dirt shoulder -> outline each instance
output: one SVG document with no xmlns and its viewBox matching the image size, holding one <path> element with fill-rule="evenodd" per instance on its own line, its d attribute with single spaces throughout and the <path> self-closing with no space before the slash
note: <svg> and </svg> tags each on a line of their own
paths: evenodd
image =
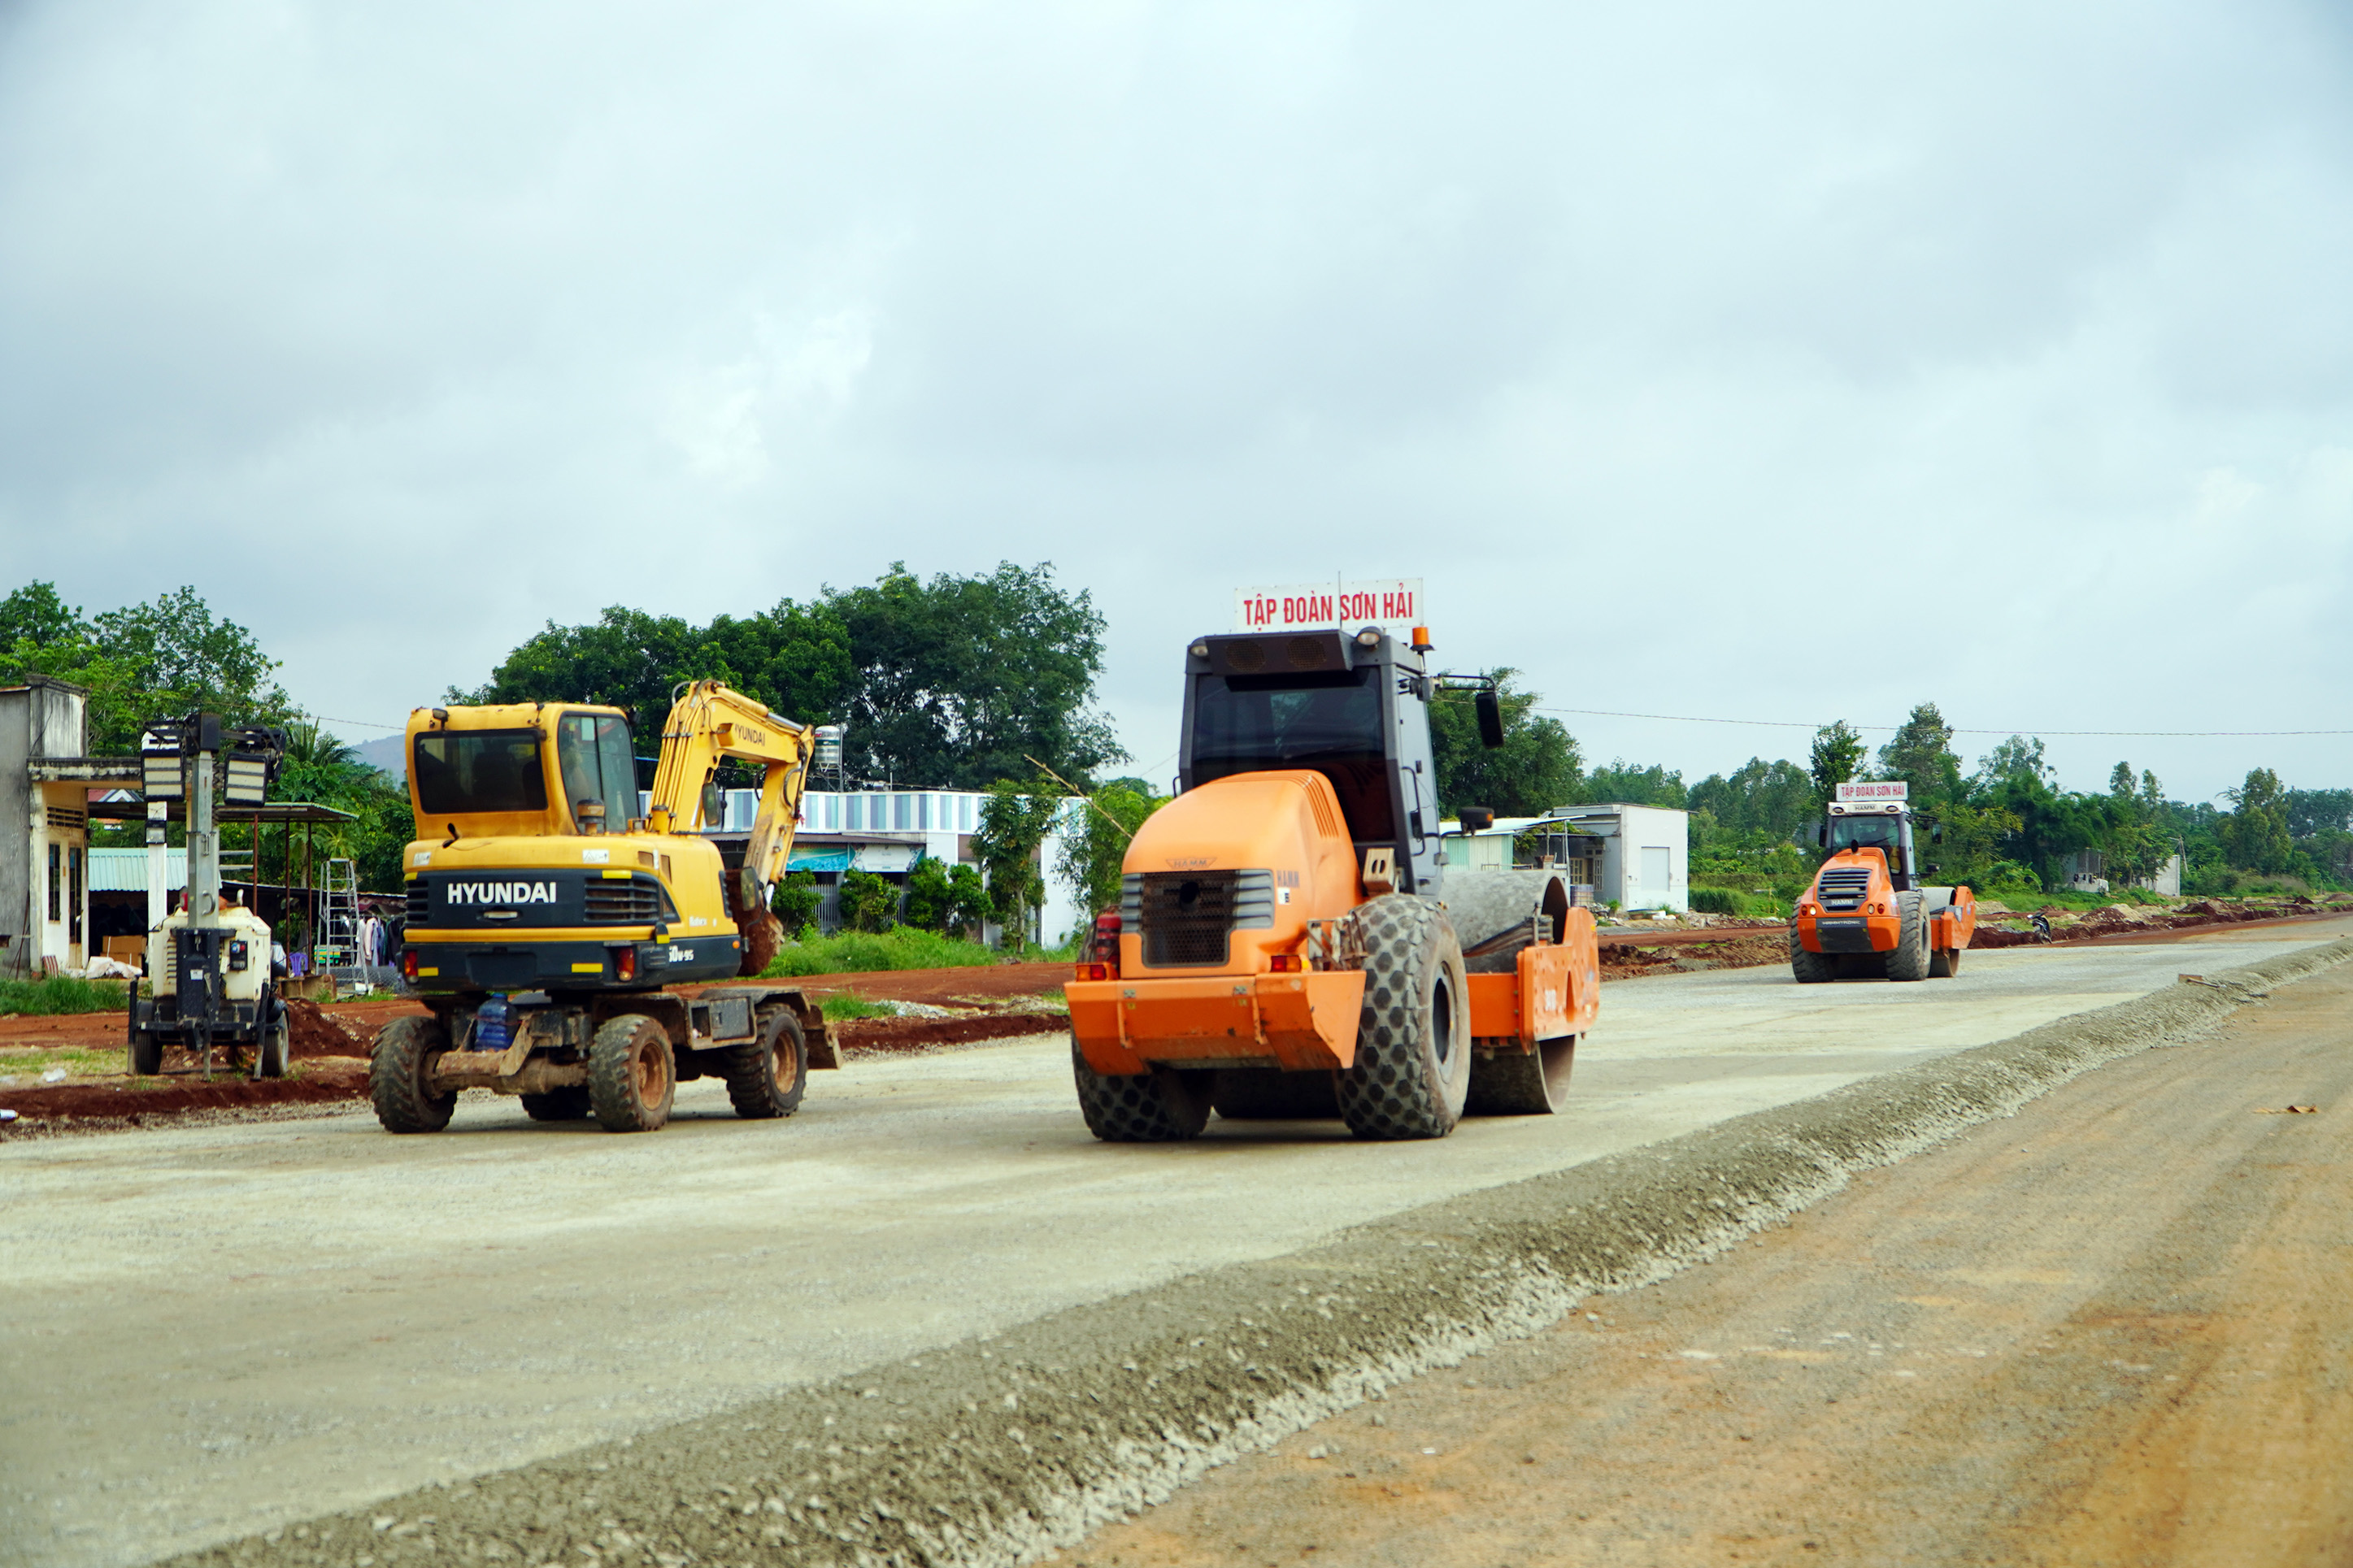
<svg viewBox="0 0 2353 1568">
<path fill-rule="evenodd" d="M 2353 1560 L 2353 1516 L 2341 1480 L 2353 1434 L 2353 1310 L 2343 1291 L 2353 1234 L 2353 965 L 2281 988 L 2210 1040 L 2120 1060 L 1954 1142 L 1874 1174 L 1708 1266 L 1620 1296 L 1595 1298 L 1563 1325 L 1418 1381 L 1239 1463 L 1070 1554 L 1092 1564 L 1472 1564 L 1890 1562 L 2334 1563 Z"/>
</svg>

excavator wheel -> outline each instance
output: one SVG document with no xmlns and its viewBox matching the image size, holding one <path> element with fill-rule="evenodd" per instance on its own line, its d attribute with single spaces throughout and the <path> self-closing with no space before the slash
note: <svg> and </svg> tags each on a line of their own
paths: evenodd
<svg viewBox="0 0 2353 1568">
<path fill-rule="evenodd" d="M 1114 1142 L 1180 1142 L 1197 1137 L 1205 1127 L 1210 1111 L 1209 1074 L 1157 1068 L 1138 1076 L 1109 1076 L 1093 1071 L 1074 1038 L 1072 1046 L 1073 1074 L 1082 1114 L 1091 1131 L 1100 1140 Z"/>
<path fill-rule="evenodd" d="M 1472 1065 L 1465 963 L 1452 926 L 1434 900 L 1391 893 L 1360 905 L 1358 917 L 1366 948 L 1366 981 L 1355 1061 L 1335 1079 L 1340 1114 L 1353 1134 L 1361 1139 L 1394 1140 L 1443 1137 L 1452 1131 L 1466 1104 Z"/>
<path fill-rule="evenodd" d="M 1924 893 L 1916 889 L 1897 893 L 1896 901 L 1900 921 L 1898 943 L 1895 949 L 1886 954 L 1885 972 L 1889 981 L 1915 982 L 1927 978 L 1931 973 L 1930 928 Z"/>
<path fill-rule="evenodd" d="M 1817 984 L 1833 981 L 1839 977 L 1839 961 L 1835 955 L 1810 952 L 1803 947 L 1797 931 L 1792 927 L 1788 937 L 1791 963 L 1795 979 L 1801 984 Z"/>
<path fill-rule="evenodd" d="M 767 910 L 753 910 L 738 921 L 742 938 L 742 956 L 738 973 L 744 977 L 756 977 L 763 974 L 780 951 L 784 937 L 781 922 Z"/>
<path fill-rule="evenodd" d="M 781 1005 L 761 1010 L 755 1040 L 728 1051 L 723 1071 L 729 1097 L 738 1116 L 746 1119 L 771 1119 L 791 1115 L 800 1104 L 807 1086 L 807 1060 L 804 1032 L 799 1020 L 789 1008 Z"/>
<path fill-rule="evenodd" d="M 596 1032 L 589 1051 L 589 1089 L 592 1111 L 599 1123 L 611 1131 L 654 1131 L 669 1121 L 676 1083 L 675 1060 L 669 1032 L 659 1020 L 640 1015 L 626 1014 L 607 1018 Z"/>
<path fill-rule="evenodd" d="M 379 1030 L 371 1051 L 370 1096 L 380 1122 L 389 1132 L 405 1133 L 438 1131 L 446 1128 L 451 1119 L 457 1096 L 454 1090 L 436 1094 L 429 1089 L 432 1064 L 448 1047 L 448 1037 L 438 1018 L 410 1016 L 393 1019 Z"/>
</svg>

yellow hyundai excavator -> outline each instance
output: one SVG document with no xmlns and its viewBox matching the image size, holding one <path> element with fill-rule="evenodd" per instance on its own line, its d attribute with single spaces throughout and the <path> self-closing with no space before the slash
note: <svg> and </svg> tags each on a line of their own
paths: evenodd
<svg viewBox="0 0 2353 1568">
<path fill-rule="evenodd" d="M 372 1050 L 371 1093 L 379 1121 L 393 1132 L 437 1131 L 449 1123 L 458 1090 L 474 1086 L 517 1096 L 534 1121 L 596 1120 L 611 1131 L 651 1131 L 667 1121 L 678 1081 L 722 1076 L 739 1116 L 787 1116 L 800 1104 L 808 1068 L 839 1066 L 820 1008 L 797 989 L 754 984 L 707 985 L 690 995 L 674 986 L 760 974 L 782 940 L 767 899 L 788 858 L 816 733 L 714 680 L 683 684 L 674 694 L 648 804 L 641 816 L 628 717 L 611 707 L 553 702 L 417 710 L 407 727 L 410 792 L 418 837 L 405 852 L 406 916 L 402 971 L 432 1016 L 396 1019 L 379 1031 Z M 726 760 L 764 768 L 760 806 L 741 866 L 732 869 L 702 828 L 717 817 L 716 768 Z"/>
</svg>

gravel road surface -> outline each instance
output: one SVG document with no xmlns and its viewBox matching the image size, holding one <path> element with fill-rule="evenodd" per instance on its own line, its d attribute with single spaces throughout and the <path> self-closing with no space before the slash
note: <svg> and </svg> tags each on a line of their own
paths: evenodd
<svg viewBox="0 0 2353 1568">
<path fill-rule="evenodd" d="M 712 1084 L 688 1086 L 674 1127 L 649 1139 L 528 1124 L 510 1103 L 470 1096 L 448 1135 L 394 1140 L 359 1116 L 0 1146 L 0 1536 L 25 1564 L 126 1563 L 548 1456 L 908 1356 L 1223 1264 L 1280 1257 L 1350 1225 L 1626 1151 L 2169 985 L 2177 972 L 2250 963 L 2343 933 L 2336 925 L 2161 947 L 1974 953 L 1958 982 L 1798 988 L 1782 970 L 1718 972 L 1615 984 L 1580 1062 L 1575 1112 L 1549 1121 L 1478 1121 L 1440 1144 L 1356 1146 L 1328 1126 L 1220 1123 L 1200 1145 L 1113 1150 L 1088 1140 L 1071 1105 L 1062 1036 L 818 1075 L 804 1112 L 784 1124 L 738 1124 Z"/>
<path fill-rule="evenodd" d="M 1221 1568 L 1308 1562 L 1421 1568 L 1758 1563 L 2303 1565 L 2353 1563 L 2353 964 L 2282 988 L 2217 1037 L 2117 1061 L 1944 1147 L 1876 1173 L 1715 1263 L 1644 1290 L 1592 1299 L 1559 1327 L 1423 1378 L 1237 1463 L 1071 1554 L 1082 1564 Z"/>
</svg>

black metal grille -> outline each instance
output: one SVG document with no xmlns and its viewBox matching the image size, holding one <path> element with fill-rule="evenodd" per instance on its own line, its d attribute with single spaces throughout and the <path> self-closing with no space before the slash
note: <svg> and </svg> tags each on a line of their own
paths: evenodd
<svg viewBox="0 0 2353 1568">
<path fill-rule="evenodd" d="M 1846 920 L 1819 920 L 1816 924 L 1819 951 L 1825 953 L 1862 953 L 1873 952 L 1867 922 L 1860 919 Z"/>
<path fill-rule="evenodd" d="M 632 879 L 628 881 L 599 880 L 586 884 L 585 912 L 587 922 L 606 924 L 649 924 L 659 920 L 662 911 L 659 886 L 649 879 Z"/>
<path fill-rule="evenodd" d="M 1226 963 L 1235 900 L 1236 873 L 1229 870 L 1187 873 L 1145 873 L 1142 878 L 1139 916 L 1145 964 L 1149 967 L 1212 966 Z"/>
<path fill-rule="evenodd" d="M 1872 874 L 1868 868 L 1838 868 L 1824 871 L 1820 878 L 1817 891 L 1819 900 L 1823 910 L 1852 910 L 1859 907 L 1870 888 Z"/>
<path fill-rule="evenodd" d="M 420 879 L 409 881 L 406 891 L 406 923 L 409 927 L 422 929 L 431 926 L 431 900 L 427 885 Z"/>
</svg>

